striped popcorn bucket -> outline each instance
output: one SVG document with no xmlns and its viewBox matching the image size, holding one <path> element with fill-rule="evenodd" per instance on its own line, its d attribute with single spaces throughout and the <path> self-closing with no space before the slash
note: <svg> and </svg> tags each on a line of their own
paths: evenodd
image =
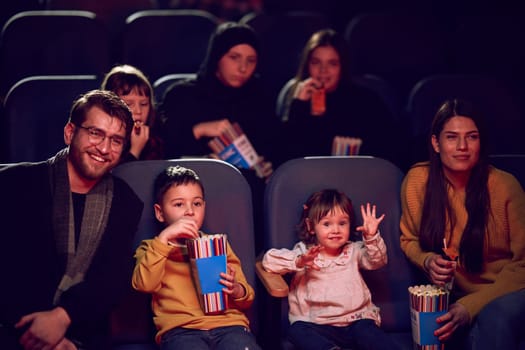
<svg viewBox="0 0 525 350">
<path fill-rule="evenodd" d="M 412 330 L 412 336 L 414 344 L 414 349 L 419 350 L 444 350 L 444 346 L 434 334 L 434 331 L 441 326 L 435 320 L 440 316 L 446 313 L 448 309 L 449 299 L 449 290 L 444 288 L 433 285 L 421 285 L 419 286 L 412 286 L 408 288 L 410 299 L 411 322 Z"/>
<path fill-rule="evenodd" d="M 205 314 L 218 314 L 224 312 L 228 307 L 227 300 L 227 296 L 222 290 L 224 287 L 220 282 L 220 272 L 226 272 L 227 254 L 227 242 L 226 235 L 222 234 L 217 234 L 213 235 L 205 235 L 197 239 L 188 240 L 187 245 L 193 279 L 197 288 L 198 295 L 202 309 Z"/>
</svg>

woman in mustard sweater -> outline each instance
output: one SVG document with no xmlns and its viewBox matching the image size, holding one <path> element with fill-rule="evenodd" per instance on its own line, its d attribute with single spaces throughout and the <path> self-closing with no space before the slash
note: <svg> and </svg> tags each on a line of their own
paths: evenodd
<svg viewBox="0 0 525 350">
<path fill-rule="evenodd" d="M 402 212 L 401 223 L 401 247 L 409 259 L 426 273 L 430 281 L 437 285 L 452 285 L 452 302 L 447 313 L 437 319 L 439 327 L 434 334 L 442 341 L 447 342 L 447 349 L 517 349 L 525 322 L 525 193 L 516 178 L 508 173 L 489 165 L 487 155 L 487 137 L 480 117 L 467 101 L 451 100 L 444 103 L 437 112 L 431 127 L 430 148 L 430 161 L 414 165 L 407 174 L 401 189 Z"/>
</svg>

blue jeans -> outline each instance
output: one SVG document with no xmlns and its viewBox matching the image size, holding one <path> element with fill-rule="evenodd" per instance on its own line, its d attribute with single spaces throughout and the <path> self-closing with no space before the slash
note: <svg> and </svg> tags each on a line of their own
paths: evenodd
<svg viewBox="0 0 525 350">
<path fill-rule="evenodd" d="M 288 330 L 288 338 L 299 350 L 331 350 L 345 348 L 368 350 L 401 349 L 382 329 L 377 326 L 373 320 L 367 319 L 362 320 L 356 321 L 345 327 L 339 327 L 328 325 L 320 325 L 308 322 L 298 321 L 293 323 Z"/>
<path fill-rule="evenodd" d="M 496 299 L 485 306 L 474 321 L 469 334 L 470 349 L 474 350 L 497 349 L 507 349 L 511 350 L 518 349 L 518 344 L 525 341 L 525 289 L 507 294 Z"/>
<path fill-rule="evenodd" d="M 255 338 L 248 328 L 240 326 L 229 326 L 227 327 L 220 327 L 209 330 L 199 330 L 184 328 L 175 328 L 165 333 L 162 337 L 160 345 L 161 350 L 252 350 L 261 350 L 257 344 Z"/>
</svg>

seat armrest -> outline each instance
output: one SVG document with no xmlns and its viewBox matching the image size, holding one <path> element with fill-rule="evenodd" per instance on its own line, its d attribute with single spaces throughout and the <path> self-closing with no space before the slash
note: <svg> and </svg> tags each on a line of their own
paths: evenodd
<svg viewBox="0 0 525 350">
<path fill-rule="evenodd" d="M 262 261 L 258 260 L 255 265 L 256 265 L 256 273 L 268 292 L 271 296 L 276 297 L 282 298 L 287 296 L 289 291 L 288 285 L 282 276 L 278 274 L 266 271 L 262 265 Z"/>
</svg>

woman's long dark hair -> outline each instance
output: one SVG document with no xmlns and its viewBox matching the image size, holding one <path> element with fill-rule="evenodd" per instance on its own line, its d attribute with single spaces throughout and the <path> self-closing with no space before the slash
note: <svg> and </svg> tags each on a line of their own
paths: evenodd
<svg viewBox="0 0 525 350">
<path fill-rule="evenodd" d="M 487 185 L 489 169 L 487 146 L 488 142 L 483 120 L 479 112 L 474 109 L 471 103 L 462 100 L 454 99 L 443 103 L 437 112 L 432 123 L 431 132 L 428 139 L 430 166 L 422 214 L 420 234 L 420 243 L 423 249 L 442 254 L 443 240 L 449 216 L 448 229 L 451 233 L 456 223 L 456 218 L 450 206 L 448 199 L 447 191 L 449 184 L 444 174 L 443 167 L 439 153 L 435 152 L 432 146 L 431 139 L 432 134 L 438 139 L 446 123 L 454 116 L 462 116 L 472 119 L 478 129 L 480 138 L 480 148 L 479 161 L 471 171 L 466 190 L 465 206 L 468 216 L 468 220 L 461 239 L 459 250 L 459 257 L 461 265 L 469 272 L 481 272 L 483 264 L 484 242 L 487 220 L 490 210 L 490 203 Z"/>
</svg>

